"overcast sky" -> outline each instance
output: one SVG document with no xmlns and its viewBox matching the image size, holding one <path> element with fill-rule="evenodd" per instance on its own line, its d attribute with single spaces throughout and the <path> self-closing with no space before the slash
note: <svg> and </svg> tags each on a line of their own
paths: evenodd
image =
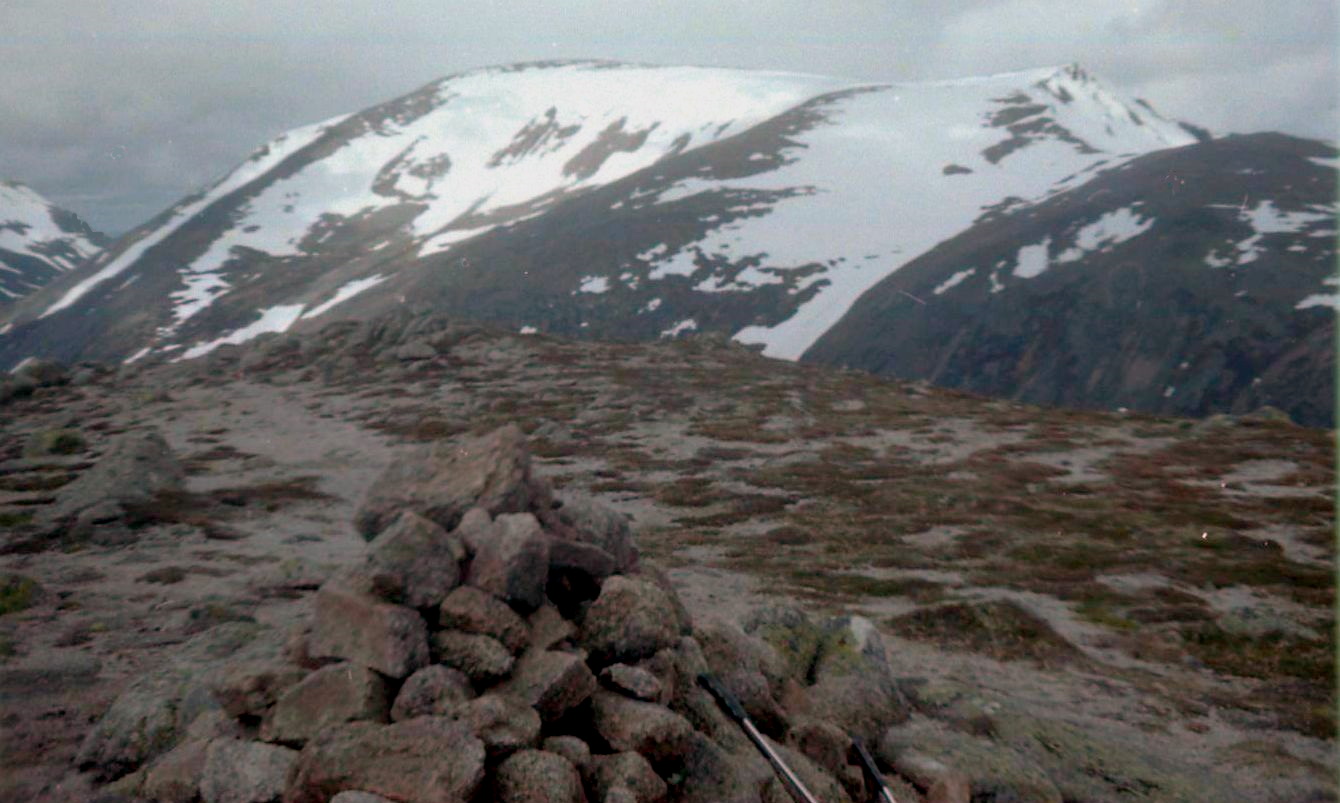
<svg viewBox="0 0 1340 803">
<path fill-rule="evenodd" d="M 486 65 L 539 59 L 592 57 L 647 62 L 791 70 L 878 81 L 948 78 L 1078 62 L 1120 90 L 1149 100 L 1165 115 L 1207 126 L 1217 134 L 1271 130 L 1335 140 L 1337 129 L 1337 13 L 1332 0 L 918 0 L 641 0 L 465 0 L 0 0 L 0 177 L 23 181 L 108 233 L 121 233 L 228 171 L 254 148 L 287 129 L 364 108 L 456 71 Z"/>
</svg>

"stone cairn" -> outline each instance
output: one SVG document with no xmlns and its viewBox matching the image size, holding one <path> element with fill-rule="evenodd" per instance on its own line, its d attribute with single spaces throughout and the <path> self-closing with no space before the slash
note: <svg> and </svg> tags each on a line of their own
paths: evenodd
<svg viewBox="0 0 1340 803">
<path fill-rule="evenodd" d="M 521 431 L 509 426 L 479 438 L 441 442 L 393 465 L 373 484 L 355 522 L 370 546 L 364 563 L 325 582 L 316 593 L 311 625 L 272 653 L 211 643 L 199 648 L 210 667 L 199 691 L 184 671 L 143 680 L 137 693 L 154 695 L 148 705 L 119 700 L 86 740 L 78 762 L 127 799 L 219 803 L 345 803 L 495 801 L 537 803 L 692 801 L 718 803 L 790 800 L 770 769 L 695 679 L 704 671 L 716 673 L 815 793 L 824 801 L 864 800 L 863 779 L 849 756 L 850 733 L 875 742 L 885 727 L 908 717 L 873 627 L 860 617 L 813 622 L 793 608 L 765 608 L 738 625 L 715 621 L 694 626 L 663 573 L 639 561 L 626 517 L 586 500 L 556 501 L 548 484 L 533 474 Z M 903 784 L 900 799 L 922 799 Z"/>
</svg>

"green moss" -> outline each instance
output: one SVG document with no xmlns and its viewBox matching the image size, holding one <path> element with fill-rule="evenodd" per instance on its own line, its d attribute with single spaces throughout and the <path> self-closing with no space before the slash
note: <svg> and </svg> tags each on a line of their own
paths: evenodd
<svg viewBox="0 0 1340 803">
<path fill-rule="evenodd" d="M 26 576 L 15 574 L 9 574 L 0 579 L 0 615 L 18 612 L 26 609 L 32 606 L 41 592 L 41 587 L 36 581 Z"/>
<path fill-rule="evenodd" d="M 13 527 L 28 523 L 32 521 L 33 515 L 30 511 L 0 511 L 0 527 Z"/>
<path fill-rule="evenodd" d="M 33 434 L 25 446 L 25 454 L 32 457 L 48 455 L 67 455 L 76 454 L 83 451 L 87 448 L 87 443 L 84 437 L 77 429 L 54 429 L 41 431 Z"/>
</svg>

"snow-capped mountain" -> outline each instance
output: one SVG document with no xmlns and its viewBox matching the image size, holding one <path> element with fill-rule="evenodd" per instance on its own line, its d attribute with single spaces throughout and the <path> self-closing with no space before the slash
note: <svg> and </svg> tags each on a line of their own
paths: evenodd
<svg viewBox="0 0 1340 803">
<path fill-rule="evenodd" d="M 519 65 L 458 74 L 371 109 L 285 133 L 202 193 L 186 199 L 108 248 L 99 258 L 24 302 L 0 322 L 0 367 L 38 353 L 68 359 L 193 358 L 264 333 L 319 326 L 334 318 L 368 316 L 407 303 L 526 329 L 595 337 L 642 339 L 719 331 L 782 358 L 801 358 L 867 293 L 923 255 L 1000 215 L 1022 215 L 1155 152 L 1200 146 L 1197 129 L 1162 117 L 1075 66 L 952 81 L 875 85 L 797 74 L 580 62 Z M 1088 240 L 1105 236 L 1096 229 L 1071 243 L 1079 268 L 1089 259 Z M 1115 218 L 1102 224 L 1138 228 L 1141 223 Z M 1002 243 L 1012 256 L 1027 243 Z"/>
<path fill-rule="evenodd" d="M 1299 422 L 1325 426 L 1334 421 L 1334 326 L 1337 303 L 1335 148 L 1274 133 L 1231 137 L 1145 155 L 1040 203 L 1002 211 L 928 250 L 871 289 L 804 354 L 807 360 L 839 364 L 1037 403 L 1131 409 L 1186 415 L 1250 411 L 1267 404 L 1286 410 Z"/>
<path fill-rule="evenodd" d="M 84 262 L 106 244 L 106 238 L 93 230 L 75 214 L 53 205 L 27 186 L 16 182 L 0 181 L 0 306 L 27 295 Z"/>
</svg>

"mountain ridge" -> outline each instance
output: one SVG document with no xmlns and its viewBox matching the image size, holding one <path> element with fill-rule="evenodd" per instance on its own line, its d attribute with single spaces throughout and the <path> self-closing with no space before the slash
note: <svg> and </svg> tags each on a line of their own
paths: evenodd
<svg viewBox="0 0 1340 803">
<path fill-rule="evenodd" d="M 797 360 L 847 315 L 861 296 L 939 245 L 1002 214 L 1019 214 L 1155 151 L 1206 145 L 1189 128 L 1113 91 L 1078 65 L 956 80 L 877 85 L 804 75 L 594 62 L 544 63 L 472 71 L 435 81 L 383 104 L 289 132 L 266 145 L 212 187 L 176 205 L 111 248 L 98 261 L 0 317 L 0 367 L 33 356 L 114 360 L 194 358 L 267 332 L 309 328 L 333 317 L 369 317 L 410 300 L 452 313 L 522 329 L 595 338 L 654 339 L 710 330 L 762 348 L 767 355 Z"/>
</svg>

